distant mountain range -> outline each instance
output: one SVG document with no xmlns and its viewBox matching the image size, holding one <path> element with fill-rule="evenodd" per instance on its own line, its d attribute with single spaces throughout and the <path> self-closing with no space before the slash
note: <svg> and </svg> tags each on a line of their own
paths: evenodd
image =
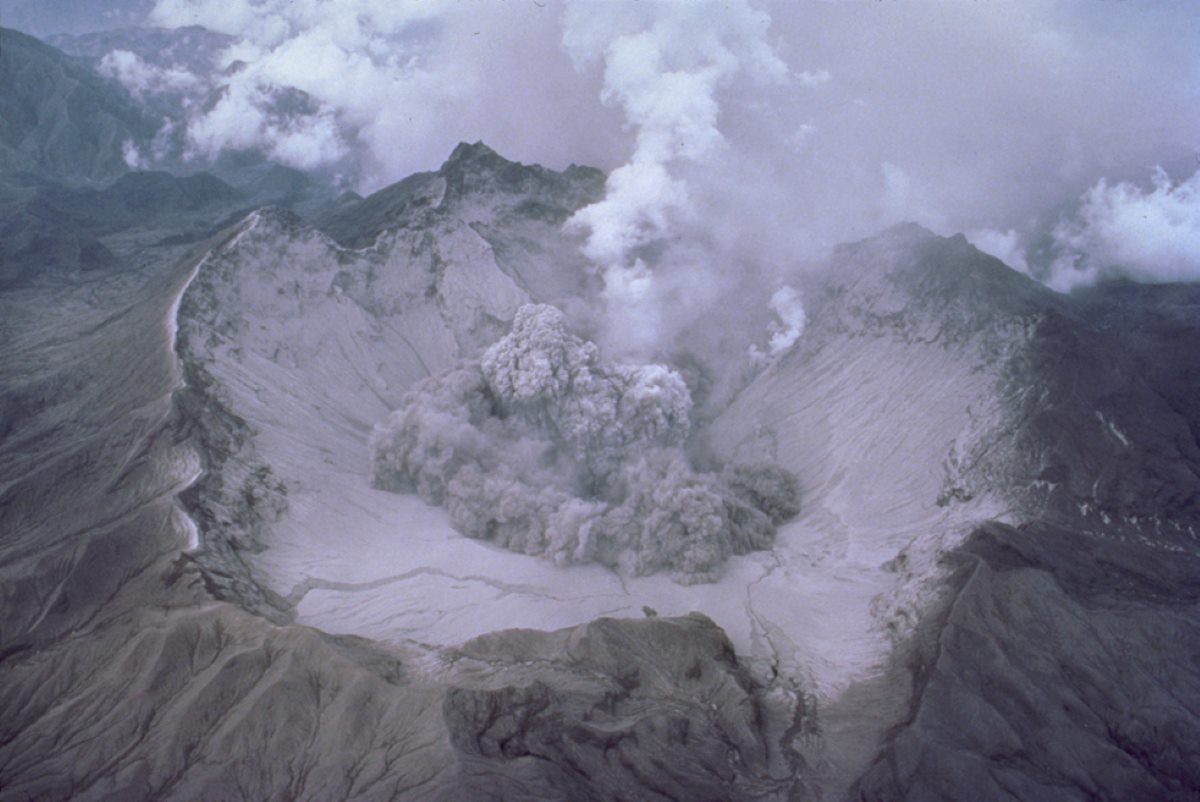
<svg viewBox="0 0 1200 802">
<path fill-rule="evenodd" d="M 84 34 L 94 29 L 96 20 L 103 20 L 111 29 L 139 24 L 154 5 L 154 0 L 6 0 L 0 7 L 0 24 L 18 29 L 46 39 L 57 34 Z"/>
<path fill-rule="evenodd" d="M 0 84 L 0 167 L 6 172 L 28 172 L 70 183 L 92 183 L 110 180 L 128 170 L 122 149 L 128 141 L 136 143 L 151 138 L 159 127 L 119 85 L 99 77 L 93 70 L 38 40 L 9 29 L 0 29 L 0 72 L 5 78 Z"/>
<path fill-rule="evenodd" d="M 24 34 L 0 28 L 0 73 L 11 79 L 0 82 L 0 287 L 23 283 L 40 276 L 112 266 L 114 242 L 102 243 L 101 237 L 130 229 L 155 230 L 179 242 L 211 235 L 214 226 L 260 205 L 275 204 L 312 210 L 325 207 L 335 193 L 324 178 L 269 162 L 256 153 L 231 153 L 210 164 L 189 165 L 179 173 L 136 169 L 129 156 L 154 138 L 164 121 L 164 110 L 132 96 L 119 82 L 96 73 L 95 62 L 112 47 L 134 46 L 151 61 L 189 59 L 201 70 L 208 55 L 228 38 L 198 28 L 167 32 L 154 29 L 124 30 L 76 37 L 60 36 L 58 41 L 71 45 L 79 56 L 72 56 Z M 174 153 L 163 165 L 176 171 L 183 167 Z M 205 167 L 221 176 L 196 171 Z"/>
</svg>

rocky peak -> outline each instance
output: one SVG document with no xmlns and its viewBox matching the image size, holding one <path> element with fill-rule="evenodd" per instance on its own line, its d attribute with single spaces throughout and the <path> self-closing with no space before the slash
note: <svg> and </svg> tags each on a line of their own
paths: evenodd
<svg viewBox="0 0 1200 802">
<path fill-rule="evenodd" d="M 997 259 L 976 249 L 961 234 L 943 238 L 916 224 L 904 223 L 893 227 L 876 236 L 837 248 L 824 274 L 819 277 L 813 296 L 811 325 L 846 330 L 890 331 L 903 339 L 937 340 L 944 343 L 974 341 L 999 346 L 1046 316 L 1068 314 L 1061 297 Z"/>
<path fill-rule="evenodd" d="M 538 165 L 526 165 L 505 159 L 480 141 L 473 144 L 460 143 L 437 173 L 447 182 L 447 200 L 452 204 L 466 204 L 480 197 L 494 198 L 506 206 L 516 205 L 549 217 L 564 217 L 575 208 L 602 197 L 604 176 L 599 170 L 574 166 L 563 172 L 549 170 Z"/>
<path fill-rule="evenodd" d="M 833 262 L 840 267 L 862 267 L 862 270 L 838 270 L 843 275 L 884 275 L 914 299 L 936 306 L 962 295 L 982 305 L 1002 305 L 1015 312 L 1015 307 L 1028 305 L 1055 306 L 1055 293 L 989 255 L 977 249 L 961 234 L 942 237 L 915 223 L 902 223 L 866 240 L 838 247 Z"/>
<path fill-rule="evenodd" d="M 578 208 L 603 197 L 604 174 L 597 169 L 572 166 L 560 172 L 507 160 L 483 143 L 460 143 L 437 171 L 418 173 L 378 191 L 359 202 L 340 205 L 330 214 L 317 221 L 318 226 L 345 247 L 368 247 L 382 232 L 407 226 L 436 224 L 440 220 L 456 218 L 472 226 L 490 227 L 499 220 L 521 218 L 558 227 Z"/>
<path fill-rule="evenodd" d="M 442 173 L 455 169 L 474 169 L 485 168 L 489 166 L 493 168 L 516 164 L 502 157 L 495 151 L 481 141 L 473 143 L 459 142 L 441 168 Z"/>
</svg>

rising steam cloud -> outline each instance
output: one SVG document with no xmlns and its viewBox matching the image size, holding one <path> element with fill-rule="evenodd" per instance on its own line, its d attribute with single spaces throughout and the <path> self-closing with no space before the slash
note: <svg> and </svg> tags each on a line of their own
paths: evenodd
<svg viewBox="0 0 1200 802">
<path fill-rule="evenodd" d="M 713 581 L 728 556 L 771 547 L 777 525 L 798 511 L 796 479 L 772 465 L 737 465 L 714 474 L 694 470 L 684 450 L 690 430 L 691 395 L 679 374 L 663 365 L 609 365 L 600 360 L 597 347 L 570 334 L 562 314 L 550 305 L 528 305 L 518 310 L 511 332 L 487 350 L 480 362 L 471 362 L 416 387 L 371 437 L 372 477 L 377 488 L 418 494 L 428 502 L 445 506 L 459 532 L 521 553 L 546 556 L 561 564 L 597 562 L 634 576 L 666 571 L 679 583 Z"/>
<path fill-rule="evenodd" d="M 582 2 L 571 2 L 564 18 L 564 45 L 579 69 L 603 62 L 603 102 L 621 108 L 628 127 L 636 134 L 631 160 L 609 173 L 606 198 L 579 211 L 568 223 L 588 232 L 584 252 L 603 272 L 612 343 L 619 352 L 645 350 L 659 339 L 658 313 L 664 304 L 643 250 L 670 237 L 672 223 L 694 215 L 686 180 L 678 174 L 678 166 L 704 164 L 727 144 L 719 129 L 719 92 L 740 75 L 762 83 L 779 82 L 788 71 L 764 40 L 771 18 L 742 1 L 681 3 L 658 1 L 621 6 Z"/>
</svg>

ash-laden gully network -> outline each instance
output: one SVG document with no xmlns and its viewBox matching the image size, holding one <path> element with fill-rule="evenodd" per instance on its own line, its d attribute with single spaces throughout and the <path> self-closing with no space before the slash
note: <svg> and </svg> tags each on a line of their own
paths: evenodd
<svg viewBox="0 0 1200 802">
<path fill-rule="evenodd" d="M 562 223 L 604 194 L 604 174 L 581 166 L 558 172 L 509 162 L 482 145 L 460 145 L 445 164 L 361 199 L 250 204 L 242 189 L 128 220 L 102 235 L 109 267 L 8 271 L 0 297 L 0 534 L 0 799 L 740 800 L 1185 799 L 1200 792 L 1199 425 L 1189 374 L 1161 362 L 1200 342 L 1194 290 L 1113 285 L 1064 297 L 969 246 L 907 224 L 837 250 L 826 267 L 789 278 L 807 301 L 804 336 L 764 360 L 769 327 L 698 325 L 661 364 L 608 363 L 572 324 L 572 312 L 597 300 L 578 240 Z"/>
</svg>

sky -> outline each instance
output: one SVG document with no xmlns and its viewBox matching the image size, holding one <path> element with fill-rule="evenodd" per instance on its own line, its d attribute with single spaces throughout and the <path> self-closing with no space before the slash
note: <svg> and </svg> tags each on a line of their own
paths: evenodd
<svg viewBox="0 0 1200 802">
<path fill-rule="evenodd" d="M 439 165 L 459 141 L 484 141 L 507 158 L 557 168 L 580 162 L 610 170 L 608 197 L 571 221 L 587 238 L 586 253 L 606 271 L 610 292 L 630 305 L 659 303 L 641 255 L 655 241 L 702 241 L 706 255 L 678 253 L 678 259 L 717 261 L 753 251 L 764 263 L 781 264 L 819 258 L 835 243 L 864 237 L 907 219 L 944 234 L 963 232 L 979 247 L 1063 290 L 1115 274 L 1154 282 L 1200 277 L 1200 17 L 1187 0 L 844 0 L 711 0 L 94 0 L 41 0 L 42 13 L 85 29 L 90 7 L 98 29 L 133 18 L 164 27 L 199 24 L 240 38 L 214 57 L 213 72 L 192 82 L 173 65 L 151 65 L 117 54 L 107 63 L 111 74 L 141 92 L 187 87 L 198 93 L 225 86 L 218 103 L 194 103 L 185 124 L 190 156 L 207 159 L 227 147 L 257 147 L 296 167 L 334 169 L 362 193 Z M 17 19 L 33 0 L 0 0 L 0 19 Z M 301 113 L 287 103 L 287 86 L 309 94 Z"/>
</svg>

